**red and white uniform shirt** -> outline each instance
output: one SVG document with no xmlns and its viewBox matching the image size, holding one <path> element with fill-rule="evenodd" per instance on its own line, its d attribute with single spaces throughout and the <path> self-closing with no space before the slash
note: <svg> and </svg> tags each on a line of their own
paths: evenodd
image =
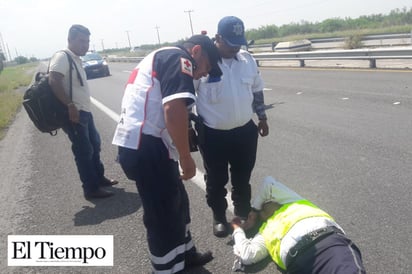
<svg viewBox="0 0 412 274">
<path fill-rule="evenodd" d="M 122 101 L 120 120 L 117 126 L 112 143 L 118 146 L 139 150 L 140 135 L 143 134 L 150 135 L 161 138 L 168 148 L 171 158 L 178 161 L 178 154 L 165 125 L 163 105 L 171 100 L 184 98 L 189 109 L 195 102 L 195 92 L 193 84 L 193 66 L 194 62 L 189 53 L 183 49 L 176 47 L 166 47 L 153 52 L 143 59 L 132 72 L 127 83 Z"/>
</svg>

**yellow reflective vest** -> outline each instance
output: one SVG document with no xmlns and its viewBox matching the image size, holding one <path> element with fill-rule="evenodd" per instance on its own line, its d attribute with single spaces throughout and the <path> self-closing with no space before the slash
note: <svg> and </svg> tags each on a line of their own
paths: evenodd
<svg viewBox="0 0 412 274">
<path fill-rule="evenodd" d="M 264 238 L 266 247 L 270 255 L 277 265 L 285 270 L 287 268 L 282 261 L 280 251 L 281 241 L 294 224 L 306 218 L 315 217 L 325 217 L 334 220 L 331 216 L 307 200 L 301 200 L 291 203 L 285 204 L 280 208 L 265 222 L 261 226 L 259 232 Z"/>
</svg>

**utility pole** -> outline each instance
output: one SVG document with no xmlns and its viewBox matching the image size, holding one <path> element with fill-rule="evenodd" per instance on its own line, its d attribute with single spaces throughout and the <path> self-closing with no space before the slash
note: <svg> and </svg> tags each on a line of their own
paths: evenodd
<svg viewBox="0 0 412 274">
<path fill-rule="evenodd" d="M 161 43 L 160 40 L 159 29 L 160 27 L 156 25 L 155 28 L 157 32 L 158 41 L 159 47 Z"/>
<path fill-rule="evenodd" d="M 132 49 L 131 42 L 130 41 L 129 32 L 131 31 L 126 31 L 129 45 L 129 48 Z"/>
<path fill-rule="evenodd" d="M 183 12 L 188 13 L 189 17 L 190 24 L 191 30 L 191 34 L 193 35 L 194 34 L 192 24 L 191 16 L 191 12 L 194 12 L 194 10 L 187 10 Z"/>
<path fill-rule="evenodd" d="M 10 53 L 10 52 L 7 42 L 6 45 L 7 51 L 9 58 L 9 59 L 7 60 L 12 61 L 12 57 Z"/>
<path fill-rule="evenodd" d="M 0 34 L 0 52 L 3 53 L 5 60 L 6 58 L 5 62 L 6 61 L 10 58 L 7 58 L 7 54 L 3 39 L 1 32 Z"/>
<path fill-rule="evenodd" d="M 106 50 L 104 48 L 104 46 L 103 39 L 101 39 L 102 51 Z"/>
</svg>

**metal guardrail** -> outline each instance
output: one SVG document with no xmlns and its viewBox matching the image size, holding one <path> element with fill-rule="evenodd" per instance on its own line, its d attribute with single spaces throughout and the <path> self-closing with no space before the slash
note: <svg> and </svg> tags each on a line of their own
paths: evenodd
<svg viewBox="0 0 412 274">
<path fill-rule="evenodd" d="M 396 34 L 388 34 L 370 35 L 366 35 L 361 37 L 362 42 L 363 41 L 373 40 L 386 39 L 412 39 L 412 33 L 400 33 Z M 329 38 L 325 38 L 307 39 L 309 40 L 313 43 L 337 42 L 340 42 L 345 40 L 347 38 L 343 37 L 333 37 Z"/>
<path fill-rule="evenodd" d="M 384 34 L 372 35 L 367 35 L 361 36 L 361 42 L 365 45 L 362 47 L 374 48 L 385 45 L 388 46 L 407 46 L 412 45 L 412 32 L 410 33 Z M 347 37 L 330 37 L 328 38 L 320 38 L 308 39 L 311 43 L 313 49 L 321 50 L 322 49 L 341 49 L 344 47 L 344 43 Z M 261 52 L 270 51 L 275 52 L 275 46 L 279 43 L 273 42 L 274 43 L 258 44 L 253 44 L 247 47 L 254 52 Z M 330 44 L 337 44 L 333 45 Z"/>
<path fill-rule="evenodd" d="M 271 61 L 282 60 L 284 61 L 289 60 L 291 61 L 296 60 L 300 62 L 300 67 L 305 67 L 305 60 L 369 60 L 369 68 L 376 68 L 376 59 L 412 59 L 412 47 L 407 48 L 395 48 L 373 49 L 336 50 L 320 51 L 296 52 L 289 52 L 257 53 L 252 55 L 256 60 L 259 67 L 261 61 Z"/>
<path fill-rule="evenodd" d="M 376 60 L 381 59 L 412 59 L 412 47 L 408 47 L 406 48 L 393 48 L 371 49 L 338 50 L 294 52 L 280 52 L 260 53 L 252 54 L 259 66 L 261 61 L 274 61 L 278 60 L 287 61 L 300 61 L 300 67 L 305 67 L 305 60 L 369 60 L 369 68 L 376 68 Z M 133 62 L 138 63 L 145 57 L 108 57 L 108 61 L 115 62 Z"/>
</svg>

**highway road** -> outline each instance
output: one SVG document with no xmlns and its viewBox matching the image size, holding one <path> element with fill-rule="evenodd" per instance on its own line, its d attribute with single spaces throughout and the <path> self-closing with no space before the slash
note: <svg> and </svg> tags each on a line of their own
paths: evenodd
<svg viewBox="0 0 412 274">
<path fill-rule="evenodd" d="M 270 135 L 259 139 L 258 159 L 252 178 L 253 191 L 266 175 L 272 175 L 331 214 L 360 248 L 368 273 L 412 273 L 412 215 L 411 211 L 412 185 L 412 72 L 397 70 L 278 68 L 262 68 L 262 75 L 266 82 L 265 95 Z M 0 273 L 150 273 L 140 199 L 134 184 L 127 179 L 116 162 L 116 149 L 111 142 L 119 111 L 123 88 L 133 64 L 111 63 L 111 77 L 89 80 L 94 102 L 99 102 L 93 108 L 96 125 L 101 134 L 103 145 L 102 157 L 107 175 L 121 181 L 114 189 L 116 195 L 108 199 L 92 202 L 84 200 L 68 141 L 62 131 L 55 137 L 39 133 L 30 122 L 26 113 L 21 111 L 0 145 L 0 173 L 1 177 L 0 208 Z M 6 257 L 7 235 L 114 235 L 114 267 L 8 267 Z M 230 273 L 234 258 L 229 238 L 219 239 L 212 235 L 212 217 L 205 201 L 204 185 L 201 176 L 203 170 L 199 153 L 194 153 L 200 175 L 185 183 L 191 201 L 192 233 L 199 250 L 211 249 L 216 258 L 204 267 L 191 270 L 187 273 Z M 280 273 L 269 259 L 260 264 L 246 269 L 246 273 Z M 228 216 L 233 216 L 229 209 Z"/>
</svg>

